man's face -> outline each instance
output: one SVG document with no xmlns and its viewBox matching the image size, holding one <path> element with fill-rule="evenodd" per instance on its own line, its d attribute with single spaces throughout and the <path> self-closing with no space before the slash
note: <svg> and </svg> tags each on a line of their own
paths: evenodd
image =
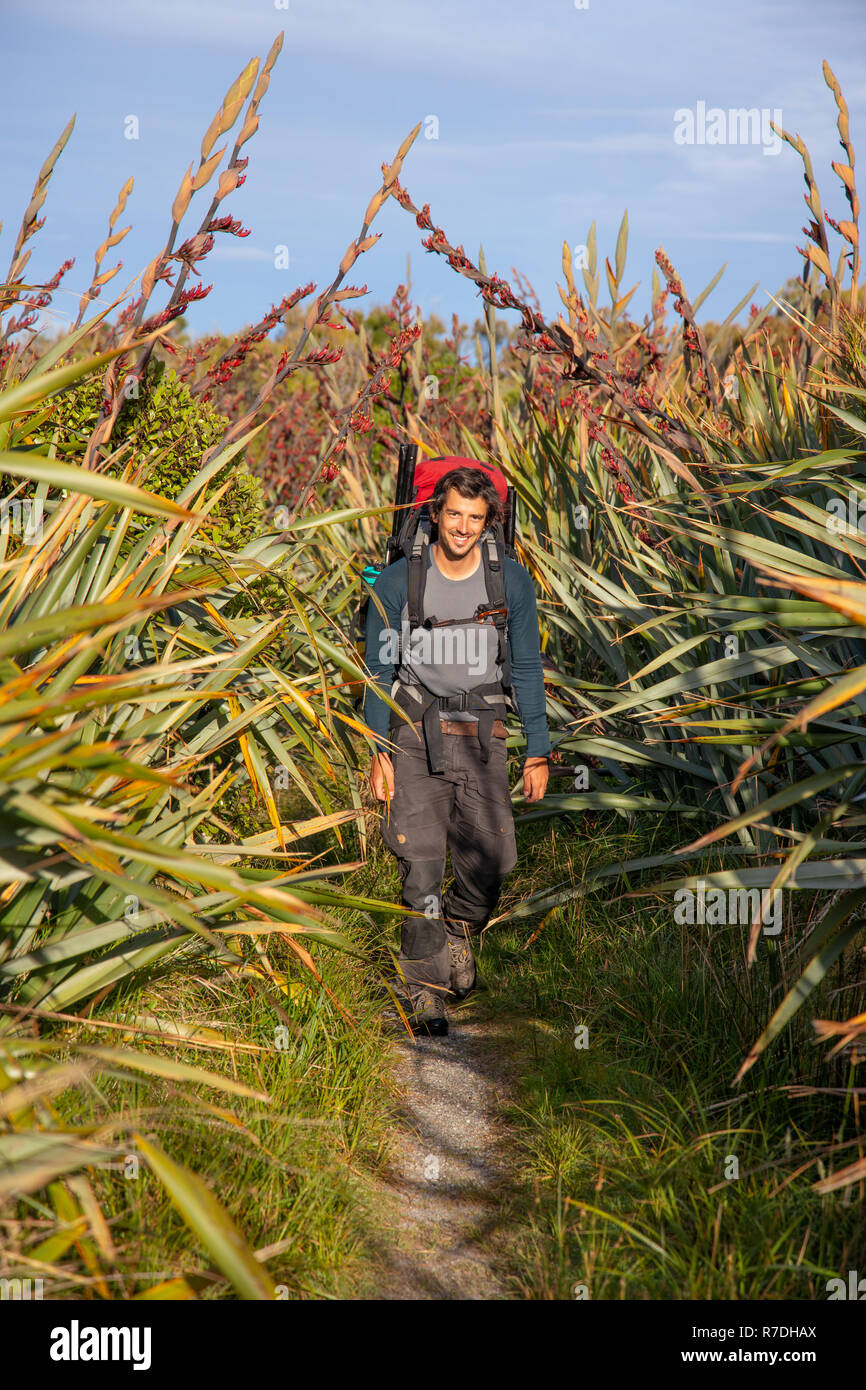
<svg viewBox="0 0 866 1390">
<path fill-rule="evenodd" d="M 447 555 L 454 559 L 467 555 L 479 539 L 486 525 L 487 505 L 483 498 L 464 498 L 453 486 L 448 492 L 437 518 L 439 543 Z"/>
</svg>

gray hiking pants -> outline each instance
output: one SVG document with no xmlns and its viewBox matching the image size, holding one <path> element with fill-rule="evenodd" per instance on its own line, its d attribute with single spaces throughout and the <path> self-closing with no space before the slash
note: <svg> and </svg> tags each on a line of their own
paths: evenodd
<svg viewBox="0 0 866 1390">
<path fill-rule="evenodd" d="M 423 912 L 425 916 L 403 918 L 399 961 L 407 982 L 447 987 L 451 976 L 445 918 L 467 921 L 472 932 L 479 932 L 494 911 L 504 879 L 518 861 L 508 784 L 506 740 L 493 736 L 488 763 L 481 762 L 478 736 L 443 733 L 444 772 L 431 774 L 421 726 L 401 723 L 392 736 L 397 748 L 393 755 L 395 790 L 390 806 L 382 809 L 381 830 L 384 841 L 396 857 L 401 878 L 403 905 Z M 446 850 L 450 850 L 454 882 L 442 901 L 442 885 L 446 862 Z"/>
</svg>

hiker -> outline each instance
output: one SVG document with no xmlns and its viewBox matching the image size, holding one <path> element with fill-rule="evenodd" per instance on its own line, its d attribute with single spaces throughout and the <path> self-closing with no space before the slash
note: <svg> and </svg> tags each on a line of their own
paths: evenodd
<svg viewBox="0 0 866 1390">
<path fill-rule="evenodd" d="M 445 1000 L 463 1000 L 475 986 L 476 972 L 471 940 L 485 926 L 498 902 L 502 881 L 518 860 L 507 776 L 506 719 L 509 701 L 503 682 L 510 675 L 510 703 L 517 707 L 526 741 L 522 791 L 528 802 L 541 800 L 547 787 L 549 742 L 535 594 L 529 572 L 494 546 L 494 530 L 501 517 L 501 495 L 483 464 L 460 459 L 439 477 L 428 506 L 436 531 L 418 529 L 413 551 L 388 565 L 377 577 L 367 611 L 365 657 L 369 675 L 413 719 L 411 725 L 391 712 L 371 686 L 366 689 L 363 717 L 377 739 L 369 780 L 375 798 L 386 802 L 381 819 L 382 838 L 398 860 L 403 904 L 426 915 L 403 918 L 399 962 L 408 995 L 412 1030 L 439 1037 L 448 1033 Z M 477 616 L 494 605 L 490 591 L 498 575 L 505 595 L 489 618 Z M 447 847 L 450 851 L 454 883 L 441 901 Z M 418 576 L 422 594 L 410 586 L 410 572 Z M 392 757 L 384 750 L 389 735 L 396 748 Z M 408 621 L 414 604 L 418 625 Z M 495 470 L 505 496 L 505 479 Z"/>
</svg>

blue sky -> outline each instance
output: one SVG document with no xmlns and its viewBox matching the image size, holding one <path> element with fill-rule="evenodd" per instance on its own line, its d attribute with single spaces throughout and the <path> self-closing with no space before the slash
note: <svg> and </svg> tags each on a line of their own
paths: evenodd
<svg viewBox="0 0 866 1390">
<path fill-rule="evenodd" d="M 286 36 L 248 153 L 248 182 L 223 205 L 253 231 L 244 241 L 222 237 L 202 270 L 212 294 L 189 311 L 192 331 L 233 330 L 256 319 L 297 283 L 328 284 L 380 178 L 380 167 L 416 122 L 435 116 L 439 138 L 419 136 L 404 166 L 403 181 L 418 206 L 429 201 L 435 221 L 474 259 L 482 242 L 490 269 L 509 279 L 514 265 L 533 282 L 546 314 L 558 313 L 562 239 L 579 246 L 595 220 L 600 253 L 612 255 L 622 212 L 628 207 L 630 232 L 625 287 L 641 282 L 631 308 L 647 310 L 654 249 L 663 245 L 694 299 L 726 260 L 729 268 L 702 311 L 721 319 L 758 280 L 758 305 L 800 269 L 804 205 L 801 161 L 787 145 L 772 155 L 760 143 L 678 144 L 674 112 L 706 107 L 780 109 L 782 126 L 806 139 L 826 206 L 836 218 L 848 215 L 830 160 L 839 157 L 835 104 L 821 74 L 822 57 L 834 68 L 849 104 L 854 143 L 864 140 L 866 7 L 861 0 L 730 0 L 725 5 L 697 0 L 551 0 L 290 0 L 283 9 L 267 0 L 3 0 L 4 81 L 0 97 L 0 145 L 4 175 L 0 261 L 4 270 L 39 167 L 69 116 L 77 111 L 76 128 L 52 180 L 28 275 L 46 279 L 67 255 L 77 259 L 54 303 L 58 320 L 74 313 L 116 198 L 129 174 L 136 183 L 121 224 L 134 227 L 116 254 L 125 265 L 110 289 L 131 280 L 164 243 L 176 188 L 229 84 L 252 55 L 264 56 L 280 28 Z M 372 303 L 388 301 L 411 259 L 413 297 L 425 312 L 472 321 L 481 308 L 472 286 L 422 247 L 414 221 L 392 201 L 376 219 L 383 239 L 360 262 Z M 191 234 L 210 194 L 197 194 L 187 222 Z M 124 119 L 138 116 L 140 139 L 124 139 Z M 276 245 L 289 247 L 289 270 L 273 265 Z"/>
</svg>

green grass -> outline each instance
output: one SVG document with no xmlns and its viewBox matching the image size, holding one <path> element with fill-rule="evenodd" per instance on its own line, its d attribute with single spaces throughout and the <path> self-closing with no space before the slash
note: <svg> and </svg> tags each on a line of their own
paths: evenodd
<svg viewBox="0 0 866 1390">
<path fill-rule="evenodd" d="M 481 962 L 492 987 L 488 1009 L 524 1021 L 530 1052 L 513 1117 L 524 1158 L 528 1191 L 515 1219 L 525 1226 L 515 1278 L 528 1298 L 662 1299 L 825 1298 L 827 1279 L 866 1262 L 861 1190 L 819 1197 L 810 1186 L 823 1173 L 863 1155 L 862 1141 L 842 1150 L 833 1164 L 823 1150 L 858 1133 L 843 1099 L 820 1095 L 794 1099 L 782 1088 L 796 1082 L 828 1087 L 851 1084 L 848 1061 L 826 1062 L 813 1043 L 813 1016 L 850 1016 L 863 998 L 863 981 L 839 972 L 806 1007 L 792 1030 L 734 1087 L 732 1077 L 786 985 L 775 945 L 747 969 L 742 927 L 677 926 L 669 903 L 644 898 L 615 900 L 610 888 L 551 916 L 532 945 L 527 945 L 539 918 L 491 929 Z M 502 911 L 550 883 L 579 878 L 586 867 L 671 848 L 687 838 L 674 823 L 629 831 L 612 818 L 588 834 L 575 818 L 573 840 L 565 824 L 521 827 L 521 866 L 509 883 Z M 588 1026 L 588 1048 L 575 1048 L 576 1024 Z"/>
<path fill-rule="evenodd" d="M 317 951 L 317 964 L 336 1003 L 281 943 L 271 940 L 270 955 L 274 968 L 287 974 L 291 998 L 276 989 L 263 991 L 212 966 L 197 966 L 193 975 L 167 977 L 113 999 L 99 1010 L 96 1021 L 159 1022 L 163 1028 L 207 1028 L 238 1043 L 259 1045 L 264 1052 L 228 1052 L 187 1044 L 177 1047 L 130 1038 L 131 1045 L 229 1075 L 268 1094 L 271 1103 L 217 1095 L 203 1087 L 101 1078 L 98 1091 L 69 1090 L 63 1097 L 64 1112 L 81 1124 L 109 1109 L 119 1122 L 137 1112 L 141 1133 L 155 1135 L 171 1157 L 204 1177 L 254 1250 L 277 1247 L 266 1264 L 283 1297 L 350 1297 L 355 1272 L 375 1223 L 359 1174 L 377 1170 L 386 1144 L 391 1089 L 379 1033 L 380 1004 L 374 993 L 375 976 L 358 960 L 335 951 Z M 162 1188 L 142 1163 L 132 1179 L 118 1169 L 94 1170 L 92 1186 L 108 1222 L 117 1257 L 106 1276 L 114 1298 L 134 1295 L 169 1277 L 187 1276 L 201 1297 L 236 1297 L 171 1205 Z M 75 1296 L 78 1284 L 52 1284 L 52 1297 Z M 94 1040 L 116 1044 L 123 1035 L 94 1028 Z M 365 928 L 345 924 L 355 944 L 365 947 Z"/>
<path fill-rule="evenodd" d="M 851 1084 L 848 1061 L 827 1062 L 814 1044 L 811 1017 L 848 1016 L 865 1005 L 855 966 L 841 964 L 738 1088 L 731 1078 L 789 982 L 784 954 L 764 943 L 751 971 L 745 965 L 742 927 L 677 926 L 668 901 L 620 898 L 612 885 L 553 913 L 495 926 L 486 934 L 479 962 L 490 990 L 481 996 L 482 1010 L 520 1057 L 520 1090 L 509 1113 L 524 1186 L 508 1198 L 513 1285 L 517 1298 L 570 1299 L 579 1285 L 594 1299 L 821 1299 L 827 1279 L 866 1265 L 861 1191 L 819 1197 L 810 1186 L 818 1176 L 861 1155 L 856 1143 L 832 1157 L 825 1150 L 858 1134 L 843 1098 L 820 1094 L 794 1099 L 784 1088 L 793 1082 L 825 1087 Z M 74 1088 L 63 1095 L 63 1109 L 81 1123 L 108 1109 L 122 1116 L 142 1108 L 141 1129 L 207 1180 L 255 1250 L 276 1247 L 266 1263 L 274 1280 L 290 1298 L 352 1298 L 374 1285 L 383 1218 L 375 1184 L 393 1136 L 391 1078 L 386 1062 L 378 975 L 397 939 L 396 917 L 374 928 L 358 919 L 340 924 L 368 961 L 315 946 L 314 959 L 336 1001 L 319 987 L 279 938 L 269 938 L 271 963 L 289 980 L 290 995 L 263 990 L 207 964 L 110 996 L 96 1012 L 95 1022 L 149 1016 L 169 1024 L 204 1027 L 267 1050 L 254 1055 L 129 1041 L 227 1074 L 269 1093 L 271 1105 L 217 1095 L 164 1082 L 102 1078 L 98 1092 Z M 139 1293 L 160 1280 L 184 1274 L 202 1297 L 235 1297 L 142 1164 L 137 1179 L 97 1169 L 92 1181 L 118 1253 L 107 1275 L 114 1297 Z M 587 867 L 671 849 L 696 831 L 669 820 L 628 824 L 612 816 L 588 823 L 576 817 L 518 826 L 520 864 L 505 886 L 502 913 L 553 883 L 579 882 Z M 393 860 L 373 830 L 368 863 L 340 881 L 349 889 L 398 900 L 399 882 Z M 325 862 L 352 859 L 353 845 L 325 852 Z M 277 1000 L 289 1029 L 276 1049 Z M 589 1047 L 575 1049 L 575 1025 L 588 1027 Z M 739 1162 L 739 1178 L 725 1179 L 731 1155 Z"/>
</svg>

